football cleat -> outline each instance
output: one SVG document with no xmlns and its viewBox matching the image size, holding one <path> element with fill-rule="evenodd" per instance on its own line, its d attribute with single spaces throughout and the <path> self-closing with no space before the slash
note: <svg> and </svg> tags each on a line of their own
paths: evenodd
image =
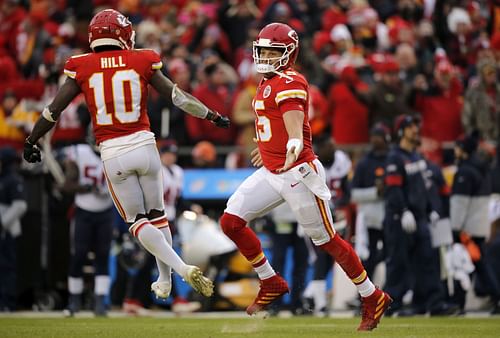
<svg viewBox="0 0 500 338">
<path fill-rule="evenodd" d="M 370 331 L 376 328 L 381 318 L 385 312 L 389 307 L 393 300 L 389 295 L 378 288 L 376 288 L 375 292 L 371 295 L 367 297 L 362 297 L 362 320 L 358 328 L 358 331 Z"/>
<path fill-rule="evenodd" d="M 168 281 L 156 281 L 151 284 L 151 289 L 155 294 L 157 298 L 168 298 L 171 292 L 172 285 L 171 280 L 166 280 Z"/>
<path fill-rule="evenodd" d="M 183 278 L 188 284 L 192 286 L 194 290 L 203 295 L 207 297 L 212 296 L 214 287 L 212 281 L 203 275 L 199 267 L 193 266 L 188 265 L 188 268 Z"/>
<path fill-rule="evenodd" d="M 278 274 L 271 277 L 260 281 L 260 289 L 258 294 L 254 301 L 251 305 L 247 307 L 246 312 L 250 315 L 255 315 L 260 311 L 264 310 L 274 301 L 278 299 L 285 294 L 289 292 L 288 284 L 284 278 L 283 278 Z"/>
</svg>

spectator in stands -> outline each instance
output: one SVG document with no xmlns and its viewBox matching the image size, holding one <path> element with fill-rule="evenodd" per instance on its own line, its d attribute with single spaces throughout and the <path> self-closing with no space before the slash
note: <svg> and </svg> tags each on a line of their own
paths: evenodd
<svg viewBox="0 0 500 338">
<path fill-rule="evenodd" d="M 218 12 L 220 25 L 221 27 L 227 34 L 233 51 L 246 43 L 249 29 L 256 18 L 260 17 L 261 13 L 254 1 L 247 0 L 239 1 L 231 1 L 225 0 L 221 5 Z"/>
<path fill-rule="evenodd" d="M 202 83 L 193 91 L 193 95 L 209 108 L 231 118 L 231 111 L 233 104 L 233 90 L 228 84 L 228 79 L 220 63 L 213 63 L 204 68 L 204 74 L 206 77 L 206 82 Z M 194 118 L 192 118 L 185 114 L 186 127 L 191 141 L 195 143 L 202 140 L 210 141 L 218 145 L 228 145 L 234 143 L 236 129 L 232 127 L 223 131 L 213 132 L 211 123 Z"/>
<path fill-rule="evenodd" d="M 383 22 L 379 21 L 379 14 L 364 1 L 358 3 L 354 3 L 352 8 L 348 11 L 348 21 L 353 30 L 354 41 L 361 46 L 366 54 L 380 50 L 386 50 L 389 46 L 388 28 Z"/>
<path fill-rule="evenodd" d="M 2 146 L 0 149 L 0 312 L 8 312 L 16 310 L 16 305 L 17 291 L 16 286 L 17 282 L 16 245 L 16 238 L 21 235 L 21 227 L 20 220 L 27 209 L 27 204 L 24 197 L 24 192 L 23 179 L 17 174 L 19 160 L 18 155 L 14 149 Z"/>
<path fill-rule="evenodd" d="M 394 125 L 394 121 L 395 117 L 402 114 L 411 115 L 414 113 L 408 104 L 409 94 L 408 88 L 404 86 L 400 79 L 399 74 L 400 69 L 399 65 L 396 61 L 389 57 L 385 61 L 378 65 L 375 70 L 380 76 L 380 81 L 376 82 L 368 91 L 360 91 L 353 87 L 358 98 L 362 102 L 370 109 L 369 114 L 369 127 L 373 126 L 376 122 L 382 122 L 388 125 Z"/>
<path fill-rule="evenodd" d="M 415 50 L 413 46 L 407 43 L 400 43 L 396 48 L 395 54 L 395 58 L 397 62 L 400 66 L 400 75 L 402 82 L 406 85 L 412 85 L 415 77 L 418 73 L 418 67 L 416 55 Z"/>
<path fill-rule="evenodd" d="M 470 133 L 475 129 L 479 130 L 481 136 L 484 140 L 491 141 L 496 141 L 500 136 L 500 85 L 497 80 L 497 66 L 494 59 L 484 58 L 477 65 L 479 76 L 479 81 L 475 83 L 470 83 L 466 91 L 464 99 L 464 104 L 462 112 L 462 124 L 466 133 Z"/>
<path fill-rule="evenodd" d="M 415 109 L 420 112 L 422 119 L 422 152 L 430 159 L 437 163 L 441 163 L 442 159 L 442 155 L 441 151 L 444 142 L 454 142 L 462 132 L 461 115 L 463 104 L 462 93 L 463 95 L 463 89 L 461 82 L 455 69 L 447 60 L 443 60 L 436 64 L 434 71 L 434 81 L 429 85 L 423 76 L 419 75 L 416 80 L 414 86 L 416 90 L 415 101 Z"/>
<path fill-rule="evenodd" d="M 324 69 L 328 72 L 335 74 L 339 74 L 343 68 L 349 65 L 356 67 L 364 66 L 365 62 L 363 57 L 361 48 L 360 48 L 354 44 L 351 33 L 346 25 L 335 25 L 330 32 L 330 37 L 334 44 L 334 49 L 329 55 L 325 57 L 322 63 Z"/>
<path fill-rule="evenodd" d="M 455 65 L 465 70 L 476 62 L 476 55 L 478 47 L 474 41 L 477 37 L 473 29 L 469 14 L 465 9 L 458 7 L 453 7 L 446 18 L 447 26 L 447 33 L 446 38 L 442 41 L 445 49 L 450 58 L 451 62 Z"/>
<path fill-rule="evenodd" d="M 3 146 L 11 146 L 18 150 L 23 148 L 24 139 L 26 138 L 27 133 L 33 126 L 39 114 L 24 109 L 24 105 L 19 102 L 16 96 L 13 92 L 9 91 L 4 93 L 0 106 L 0 143 Z"/>
<path fill-rule="evenodd" d="M 5 39 L 2 35 L 0 38 L 0 69 L 2 69 L 2 72 L 0 72 L 0 97 L 2 97 L 6 91 L 11 90 L 15 83 L 21 79 L 18 73 L 17 66 L 14 59 L 7 52 L 5 44 Z"/>
<path fill-rule="evenodd" d="M 21 1 L 17 0 L 6 0 L 1 3 L 0 18 L 0 36 L 6 39 L 6 49 L 11 56 L 14 57 L 16 56 L 17 47 L 16 38 L 16 34 L 19 26 L 27 16 L 26 10 L 22 7 Z"/>
<path fill-rule="evenodd" d="M 236 94 L 232 115 L 232 120 L 234 124 L 238 126 L 239 129 L 238 144 L 244 148 L 243 153 L 246 159 L 250 159 L 250 153 L 255 147 L 255 113 L 252 106 L 252 100 L 255 95 L 258 83 L 261 79 L 261 75 L 259 74 L 253 69 L 250 73 L 246 81 L 243 82 Z"/>
<path fill-rule="evenodd" d="M 331 125 L 331 135 L 338 144 L 360 144 L 368 142 L 369 126 L 368 106 L 363 103 L 355 93 L 358 92 L 364 92 L 368 90 L 369 86 L 359 78 L 355 68 L 351 66 L 347 66 L 341 72 L 339 81 L 330 87 L 328 96 L 330 109 L 328 113 L 327 124 Z"/>
</svg>

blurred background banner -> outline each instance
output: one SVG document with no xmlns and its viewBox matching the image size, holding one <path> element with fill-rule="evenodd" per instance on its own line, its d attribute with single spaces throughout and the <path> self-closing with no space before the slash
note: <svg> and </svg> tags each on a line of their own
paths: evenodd
<svg viewBox="0 0 500 338">
<path fill-rule="evenodd" d="M 256 170 L 252 168 L 246 169 L 229 170 L 221 169 L 205 169 L 201 170 L 197 169 L 189 169 L 185 170 L 184 185 L 184 189 L 182 193 L 182 198 L 189 200 L 222 199 L 227 199 L 245 179 Z"/>
</svg>

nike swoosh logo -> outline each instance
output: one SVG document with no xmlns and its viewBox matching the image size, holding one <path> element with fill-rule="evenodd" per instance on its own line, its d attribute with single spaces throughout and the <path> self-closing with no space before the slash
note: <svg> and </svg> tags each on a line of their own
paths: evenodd
<svg viewBox="0 0 500 338">
<path fill-rule="evenodd" d="M 299 184 L 301 182 L 297 182 L 293 184 L 290 184 L 291 188 L 293 188 Z"/>
</svg>

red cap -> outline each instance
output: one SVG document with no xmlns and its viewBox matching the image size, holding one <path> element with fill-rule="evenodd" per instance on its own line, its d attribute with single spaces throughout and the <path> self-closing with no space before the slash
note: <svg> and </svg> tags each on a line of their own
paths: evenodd
<svg viewBox="0 0 500 338">
<path fill-rule="evenodd" d="M 382 64 L 379 71 L 382 73 L 397 72 L 400 70 L 399 65 L 395 60 L 388 60 Z"/>
</svg>

